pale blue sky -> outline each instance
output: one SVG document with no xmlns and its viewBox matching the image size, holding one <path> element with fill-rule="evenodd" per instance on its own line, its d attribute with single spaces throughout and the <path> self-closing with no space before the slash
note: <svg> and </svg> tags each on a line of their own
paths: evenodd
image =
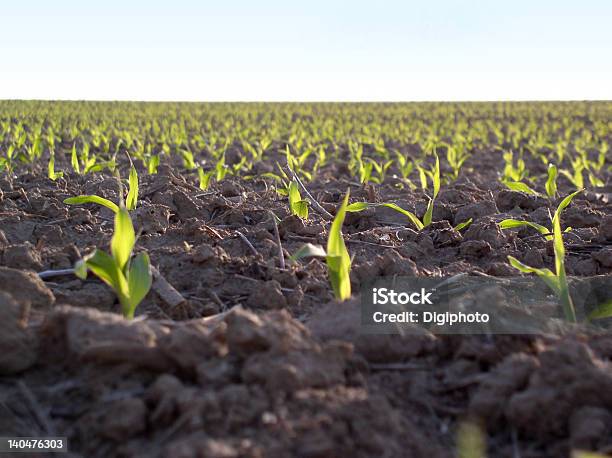
<svg viewBox="0 0 612 458">
<path fill-rule="evenodd" d="M 478 0 L 360 1 L 308 0 L 300 3 L 274 0 L 213 2 L 190 0 L 156 1 L 108 0 L 98 5 L 83 1 L 65 0 L 45 1 L 24 0 L 0 7 L 0 98 L 124 99 L 139 100 L 402 100 L 612 99 L 612 0 L 518 0 L 502 2 Z"/>
</svg>

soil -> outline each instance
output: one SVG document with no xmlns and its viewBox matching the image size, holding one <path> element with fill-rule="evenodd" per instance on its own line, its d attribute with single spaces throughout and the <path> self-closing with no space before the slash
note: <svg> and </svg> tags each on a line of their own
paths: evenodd
<svg viewBox="0 0 612 458">
<path fill-rule="evenodd" d="M 468 420 L 485 429 L 490 457 L 563 457 L 576 448 L 612 453 L 612 336 L 607 332 L 525 336 L 364 335 L 359 332 L 359 300 L 334 302 L 323 261 L 314 259 L 281 269 L 270 209 L 280 218 L 279 231 L 286 258 L 306 242 L 325 245 L 329 224 L 312 209 L 308 222 L 290 215 L 287 203 L 265 179 L 228 179 L 201 192 L 194 175 L 182 172 L 178 163 L 160 166 L 158 175 L 141 174 L 141 200 L 134 219 L 139 232 L 137 248 L 146 250 L 162 276 L 187 300 L 174 306 L 153 290 L 138 309 L 135 321 L 124 321 L 113 292 L 91 275 L 85 282 L 69 274 L 41 280 L 35 272 L 68 268 L 95 247 L 108 247 L 112 229 L 112 212 L 96 205 L 71 206 L 61 203 L 66 197 L 92 193 L 117 201 L 117 185 L 109 173 L 83 176 L 68 173 L 53 183 L 40 169 L 22 169 L 17 176 L 0 178 L 0 429 L 2 436 L 68 436 L 72 456 L 101 457 L 454 457 L 457 425 Z M 355 292 L 363 281 L 385 275 L 447 276 L 465 272 L 499 276 L 517 275 L 506 261 L 509 254 L 533 266 L 554 266 L 551 246 L 528 230 L 502 232 L 495 223 L 512 216 L 548 225 L 548 210 L 557 203 L 505 189 L 496 178 L 503 165 L 501 153 L 484 151 L 470 157 L 457 181 L 442 188 L 434 210 L 434 224 L 417 233 L 401 215 L 383 207 L 347 216 L 343 230 L 353 260 L 352 279 Z M 612 187 L 582 192 L 564 213 L 563 224 L 574 229 L 566 235 L 568 275 L 583 277 L 612 274 Z M 327 166 L 308 187 L 320 204 L 333 214 L 348 187 L 353 201 L 394 202 L 422 217 L 428 200 L 423 192 L 397 189 L 392 170 L 384 185 L 358 186 L 342 162 Z M 559 192 L 566 196 L 573 188 L 560 176 Z M 474 222 L 460 233 L 452 227 L 470 218 Z"/>
</svg>

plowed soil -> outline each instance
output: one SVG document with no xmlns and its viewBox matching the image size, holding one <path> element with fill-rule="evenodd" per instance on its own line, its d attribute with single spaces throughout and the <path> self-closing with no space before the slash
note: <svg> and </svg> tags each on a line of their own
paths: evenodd
<svg viewBox="0 0 612 458">
<path fill-rule="evenodd" d="M 575 448 L 612 452 L 612 337 L 609 333 L 526 336 L 390 336 L 360 334 L 358 297 L 343 303 L 334 302 L 323 261 L 313 260 L 281 268 L 270 209 L 280 218 L 279 231 L 286 258 L 306 242 L 325 245 L 329 224 L 313 210 L 307 222 L 290 215 L 286 199 L 279 196 L 265 179 L 222 181 L 204 192 L 197 188 L 196 176 L 178 172 L 178 166 L 161 165 L 158 175 L 141 174 L 141 202 L 134 215 L 139 249 L 146 249 L 159 272 L 186 300 L 174 306 L 153 290 L 140 306 L 133 323 L 122 319 L 114 293 L 91 275 L 85 282 L 69 274 L 41 279 L 35 273 L 67 268 L 95 247 L 107 248 L 112 232 L 112 212 L 98 206 L 67 206 L 62 199 L 80 194 L 97 194 L 117 202 L 117 183 L 110 173 L 83 176 L 68 174 L 53 183 L 37 168 L 0 181 L 0 436 L 68 436 L 72 457 L 449 457 L 455 454 L 457 425 L 468 420 L 483 427 L 491 457 L 563 457 Z M 517 275 L 506 260 L 509 254 L 531 265 L 553 267 L 550 244 L 529 230 L 501 231 L 495 223 L 512 216 L 548 225 L 550 203 L 545 199 L 507 190 L 497 181 L 497 171 L 504 167 L 500 152 L 483 152 L 470 157 L 458 181 L 442 188 L 434 210 L 434 224 L 419 233 L 411 228 L 403 216 L 383 207 L 347 216 L 343 230 L 353 261 L 352 279 L 355 292 L 364 280 L 386 275 L 446 276 L 461 273 L 501 276 Z M 581 277 L 612 274 L 612 189 L 604 187 L 581 193 L 563 215 L 563 224 L 574 229 L 566 235 L 568 274 Z M 383 186 L 358 186 L 341 161 L 324 169 L 308 188 L 321 205 L 333 214 L 348 187 L 353 201 L 393 202 L 422 216 L 428 200 L 421 191 L 397 190 L 391 176 Z M 451 227 L 472 217 L 472 226 L 458 233 Z M 560 196 L 572 191 L 569 182 L 559 179 Z M 237 148 L 227 155 L 230 163 L 242 154 Z M 534 173 L 545 173 L 545 165 L 533 162 Z"/>
</svg>

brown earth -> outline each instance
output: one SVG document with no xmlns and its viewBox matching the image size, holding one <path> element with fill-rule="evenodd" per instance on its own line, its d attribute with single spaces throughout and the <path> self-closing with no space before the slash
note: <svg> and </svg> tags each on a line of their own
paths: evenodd
<svg viewBox="0 0 612 458">
<path fill-rule="evenodd" d="M 117 184 L 110 175 L 66 176 L 52 183 L 35 170 L 0 182 L 0 436 L 68 435 L 73 456 L 102 457 L 452 457 L 457 425 L 467 419 L 485 428 L 491 457 L 562 457 L 574 448 L 612 452 L 612 338 L 609 333 L 554 336 L 388 336 L 359 334 L 358 298 L 341 304 L 333 301 L 324 263 L 316 259 L 281 269 L 270 209 L 280 218 L 279 231 L 286 257 L 306 242 L 325 244 L 329 224 L 312 210 L 307 223 L 289 215 L 288 204 L 263 179 L 223 181 L 205 192 L 197 189 L 195 178 L 166 166 L 141 180 L 141 201 L 134 218 L 140 234 L 137 246 L 148 251 L 155 267 L 187 300 L 175 306 L 153 291 L 140 306 L 132 323 L 121 318 L 114 293 L 92 276 L 83 282 L 70 274 L 40 280 L 35 272 L 67 268 L 95 247 L 107 248 L 112 230 L 112 213 L 98 206 L 71 206 L 61 203 L 65 197 L 94 193 L 117 201 Z M 517 275 L 506 261 L 509 254 L 530 265 L 553 267 L 552 247 L 530 230 L 502 232 L 495 223 L 510 216 L 548 225 L 548 209 L 557 203 L 504 189 L 496 180 L 502 157 L 492 152 L 467 161 L 467 173 L 441 191 L 434 210 L 434 224 L 417 234 L 401 215 L 383 207 L 348 215 L 343 229 L 353 261 L 352 279 L 355 292 L 362 281 L 384 275 L 446 276 L 465 272 L 501 276 Z M 574 229 L 566 235 L 568 274 L 581 277 L 612 274 L 612 189 L 602 188 L 581 193 L 563 215 L 563 224 Z M 349 186 L 353 201 L 391 201 L 422 216 L 427 198 L 422 192 L 396 189 L 392 177 L 382 186 L 357 186 L 341 164 L 332 166 L 308 187 L 324 208 L 333 213 Z M 474 222 L 460 233 L 451 227 L 472 217 Z M 560 194 L 570 193 L 570 186 L 560 178 Z M 250 241 L 256 255 L 238 233 Z"/>
</svg>

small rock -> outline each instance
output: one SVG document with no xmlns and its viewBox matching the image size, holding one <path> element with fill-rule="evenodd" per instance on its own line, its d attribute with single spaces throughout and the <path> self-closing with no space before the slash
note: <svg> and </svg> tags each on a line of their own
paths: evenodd
<svg viewBox="0 0 612 458">
<path fill-rule="evenodd" d="M 192 198 L 183 191 L 178 190 L 173 193 L 172 197 L 174 204 L 176 207 L 179 218 L 184 221 L 190 218 L 194 218 L 202 216 L 197 204 Z"/>
<path fill-rule="evenodd" d="M 290 215 L 285 218 L 279 223 L 278 227 L 280 236 L 283 237 L 288 233 L 293 233 L 297 234 L 302 232 L 304 229 L 304 222 L 298 217 L 294 215 Z"/>
<path fill-rule="evenodd" d="M 164 205 L 158 204 L 143 204 L 133 211 L 133 216 L 135 219 L 136 227 L 146 234 L 164 233 L 168 229 L 170 225 L 169 221 L 170 217 L 170 208 Z"/>
<path fill-rule="evenodd" d="M 0 375 L 8 375 L 18 373 L 28 368 L 33 365 L 37 358 L 37 350 L 36 339 L 28 331 L 26 327 L 28 316 L 28 307 L 19 305 L 14 299 L 7 294 L 0 292 Z"/>
<path fill-rule="evenodd" d="M 10 245 L 5 248 L 2 258 L 3 264 L 9 267 L 20 269 L 28 269 L 38 271 L 42 269 L 42 262 L 39 253 L 30 242 L 24 242 L 26 243 L 15 245 Z"/>
<path fill-rule="evenodd" d="M 603 215 L 599 212 L 587 207 L 583 207 L 579 208 L 575 207 L 569 207 L 563 212 L 562 219 L 564 226 L 569 226 L 575 228 L 595 227 L 599 226 Z"/>
<path fill-rule="evenodd" d="M 23 305 L 28 304 L 34 308 L 41 308 L 46 309 L 51 307 L 55 303 L 55 298 L 52 292 L 38 276 L 34 273 L 0 266 L 0 291 L 4 291 L 13 297 L 18 303 Z"/>
<path fill-rule="evenodd" d="M 258 287 L 254 288 L 247 301 L 247 303 L 250 307 L 267 309 L 279 309 L 287 307 L 287 302 L 282 292 L 280 283 L 276 280 L 270 280 L 265 282 Z"/>
<path fill-rule="evenodd" d="M 415 262 L 410 259 L 402 257 L 396 250 L 391 250 L 386 252 L 381 261 L 380 267 L 382 268 L 382 274 L 388 276 L 396 275 L 407 276 L 418 276 L 418 270 Z"/>
<path fill-rule="evenodd" d="M 523 258 L 524 263 L 532 267 L 540 268 L 544 266 L 544 262 L 542 254 L 539 250 L 535 248 L 531 248 L 526 251 Z"/>
<path fill-rule="evenodd" d="M 232 181 L 228 180 L 224 180 L 222 183 L 221 188 L 221 194 L 226 197 L 236 197 L 240 195 L 241 191 L 238 185 Z"/>
<path fill-rule="evenodd" d="M 469 411 L 490 425 L 498 425 L 502 419 L 505 407 L 513 394 L 525 387 L 531 374 L 537 368 L 537 360 L 533 357 L 523 353 L 517 353 L 509 356 L 488 373 L 480 383 L 476 391 L 470 399 Z"/>
<path fill-rule="evenodd" d="M 129 399 L 125 399 L 114 402 L 100 414 L 98 435 L 119 442 L 124 441 L 143 432 L 146 428 L 146 424 L 147 408 L 143 400 L 139 398 L 133 398 Z"/>
<path fill-rule="evenodd" d="M 454 222 L 455 225 L 465 222 L 471 218 L 475 221 L 484 216 L 493 215 L 499 213 L 499 211 L 494 201 L 484 201 L 466 205 L 459 208 L 455 213 Z"/>
<path fill-rule="evenodd" d="M 596 260 L 601 266 L 610 268 L 612 265 L 612 247 L 606 247 L 597 252 L 592 255 L 594 260 Z"/>
<path fill-rule="evenodd" d="M 468 228 L 464 235 L 464 240 L 482 240 L 488 242 L 492 248 L 501 248 L 507 241 L 507 235 L 501 230 L 496 222 L 492 220 L 486 220 L 484 221 L 479 221 L 471 224 Z"/>
<path fill-rule="evenodd" d="M 483 240 L 468 240 L 461 243 L 459 250 L 460 254 L 465 256 L 482 257 L 490 253 L 492 249 L 490 244 Z"/>
<path fill-rule="evenodd" d="M 522 192 L 506 190 L 501 190 L 498 194 L 496 200 L 497 207 L 502 211 L 510 211 L 517 207 L 526 210 L 535 210 L 546 205 L 546 200 L 540 197 L 523 193 Z"/>
<path fill-rule="evenodd" d="M 581 276 L 592 276 L 597 274 L 598 270 L 598 266 L 594 259 L 585 259 L 577 262 L 576 263 L 573 268 L 573 274 Z"/>
<path fill-rule="evenodd" d="M 214 247 L 210 245 L 206 244 L 201 244 L 193 251 L 192 258 L 193 262 L 197 264 L 211 263 L 211 264 L 215 265 L 219 263 L 219 261 L 225 261 L 228 257 L 222 247 Z"/>
</svg>

